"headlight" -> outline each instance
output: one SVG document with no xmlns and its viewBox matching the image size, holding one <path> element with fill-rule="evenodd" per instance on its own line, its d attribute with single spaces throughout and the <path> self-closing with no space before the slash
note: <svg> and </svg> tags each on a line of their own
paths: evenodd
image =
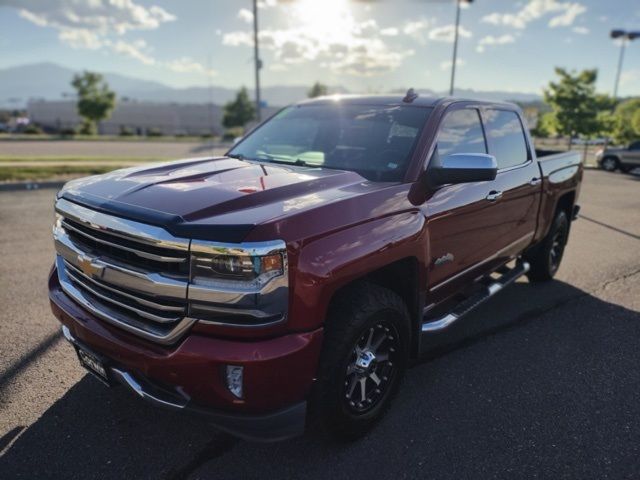
<svg viewBox="0 0 640 480">
<path fill-rule="evenodd" d="M 191 249 L 191 281 L 196 284 L 201 283 L 207 284 L 217 280 L 235 283 L 258 286 L 263 285 L 273 278 L 284 275 L 286 266 L 286 253 L 282 242 L 249 243 L 239 246 L 235 245 L 231 246 L 193 241 Z"/>
<path fill-rule="evenodd" d="M 288 273 L 286 244 L 282 241 L 261 242 L 237 244 L 224 244 L 194 240 L 191 243 L 191 261 L 190 282 L 188 295 L 190 316 L 201 320 L 201 324 L 220 324 L 242 326 L 262 326 L 286 320 L 288 305 Z"/>
</svg>

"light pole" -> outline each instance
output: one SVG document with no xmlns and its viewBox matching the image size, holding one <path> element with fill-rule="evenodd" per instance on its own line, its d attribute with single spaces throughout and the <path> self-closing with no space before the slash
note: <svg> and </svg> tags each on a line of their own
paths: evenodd
<svg viewBox="0 0 640 480">
<path fill-rule="evenodd" d="M 460 18 L 461 4 L 463 1 L 466 3 L 472 3 L 473 0 L 460 0 L 456 0 L 456 9 L 455 30 L 454 37 L 453 56 L 450 82 L 449 95 L 452 96 L 454 92 L 455 76 L 456 65 L 457 59 L 457 53 L 459 33 L 459 26 Z"/>
<path fill-rule="evenodd" d="M 257 0 L 253 0 L 253 18 L 254 40 L 254 54 L 255 76 L 255 83 L 256 115 L 257 121 L 261 121 L 261 106 L 260 83 L 260 70 L 262 67 L 262 62 L 259 56 L 258 15 L 258 11 Z"/>
<path fill-rule="evenodd" d="M 610 31 L 610 37 L 613 39 L 621 39 L 621 45 L 617 69 L 614 86 L 613 95 L 614 100 L 617 99 L 620 79 L 623 63 L 626 46 L 628 42 L 632 41 L 637 38 L 640 38 L 640 31 L 627 31 L 618 29 Z"/>
</svg>

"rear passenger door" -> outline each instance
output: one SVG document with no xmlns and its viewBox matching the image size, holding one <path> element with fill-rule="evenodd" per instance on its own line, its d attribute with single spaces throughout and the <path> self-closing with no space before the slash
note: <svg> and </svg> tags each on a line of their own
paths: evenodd
<svg viewBox="0 0 640 480">
<path fill-rule="evenodd" d="M 496 208 L 493 227 L 498 238 L 496 255 L 499 260 L 505 260 L 521 252 L 531 241 L 535 232 L 542 188 L 539 168 L 532 155 L 520 116 L 516 111 L 488 108 L 484 108 L 482 113 L 489 153 L 496 158 L 498 165 L 498 174 L 492 186 L 493 202 Z"/>
</svg>

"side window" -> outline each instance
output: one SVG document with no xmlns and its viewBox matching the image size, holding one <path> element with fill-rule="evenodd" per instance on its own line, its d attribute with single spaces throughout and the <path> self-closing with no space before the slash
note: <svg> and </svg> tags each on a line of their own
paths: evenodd
<svg viewBox="0 0 640 480">
<path fill-rule="evenodd" d="M 489 148 L 489 153 L 495 156 L 499 169 L 515 166 L 524 163 L 528 160 L 528 155 L 524 132 L 518 115 L 512 111 L 487 109 L 485 118 L 487 120 L 485 124 Z"/>
<path fill-rule="evenodd" d="M 636 151 L 640 150 L 640 141 L 636 141 L 636 142 L 631 143 L 629 147 L 629 150 L 633 150 Z"/>
<path fill-rule="evenodd" d="M 487 153 L 486 150 L 485 140 L 479 115 L 479 112 L 475 109 L 460 109 L 447 114 L 442 123 L 437 139 L 437 147 L 439 156 L 443 157 L 450 154 L 461 153 Z"/>
</svg>

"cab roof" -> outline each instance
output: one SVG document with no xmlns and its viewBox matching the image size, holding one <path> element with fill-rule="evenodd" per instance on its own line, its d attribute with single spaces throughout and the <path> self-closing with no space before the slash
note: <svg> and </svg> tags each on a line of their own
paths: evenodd
<svg viewBox="0 0 640 480">
<path fill-rule="evenodd" d="M 457 97 L 420 95 L 418 91 L 418 96 L 408 97 L 401 93 L 395 94 L 369 94 L 365 95 L 351 94 L 344 95 L 340 94 L 318 97 L 297 102 L 296 105 L 325 105 L 337 102 L 347 105 L 375 105 L 379 106 L 398 105 L 407 105 L 425 107 L 435 107 L 441 104 L 448 103 L 454 103 L 463 101 L 488 106 L 499 106 L 517 109 L 516 105 L 510 103 L 502 102 L 487 101 Z"/>
</svg>

